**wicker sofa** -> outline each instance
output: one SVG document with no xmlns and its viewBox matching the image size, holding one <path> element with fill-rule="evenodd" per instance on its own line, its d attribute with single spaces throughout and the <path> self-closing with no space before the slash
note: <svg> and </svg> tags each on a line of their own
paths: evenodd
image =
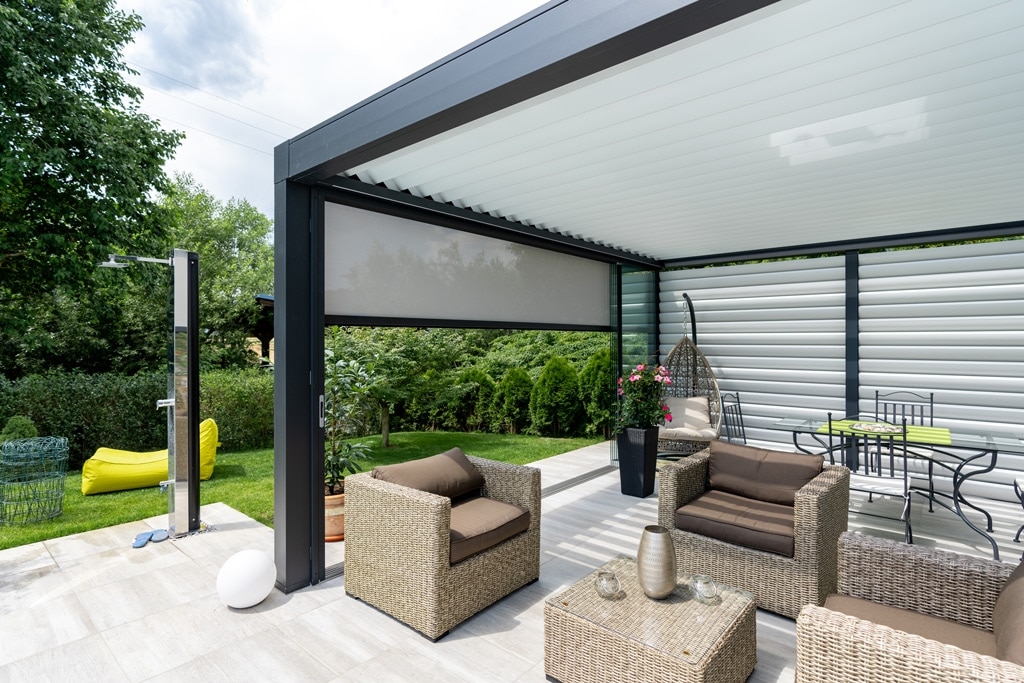
<svg viewBox="0 0 1024 683">
<path fill-rule="evenodd" d="M 794 619 L 804 604 L 821 604 L 836 587 L 836 557 L 838 536 L 847 529 L 849 494 L 849 470 L 843 466 L 823 465 L 821 457 L 779 452 L 713 440 L 708 449 L 661 468 L 659 476 L 659 523 L 672 531 L 679 572 L 708 574 L 717 581 L 752 592 L 759 607 Z M 708 519 L 698 520 L 697 531 L 681 529 L 689 506 L 702 507 Z M 788 493 L 783 483 L 793 469 L 799 470 Z M 710 518 L 723 508 L 726 514 L 717 519 Z M 765 527 L 776 533 L 761 533 Z M 750 512 L 741 509 L 749 504 Z"/>
<path fill-rule="evenodd" d="M 805 605 L 797 620 L 797 680 L 804 683 L 1024 681 L 1024 569 L 1010 564 L 847 532 L 840 537 L 838 595 L 829 597 L 824 607 Z"/>
<path fill-rule="evenodd" d="M 435 640 L 466 619 L 519 588 L 538 579 L 540 559 L 540 473 L 539 469 L 466 456 L 456 449 L 458 466 L 480 479 L 463 486 L 462 472 L 452 470 L 450 452 L 408 463 L 375 468 L 373 472 L 346 477 L 346 506 L 345 590 L 350 596 L 363 600 Z M 466 530 L 462 523 L 488 534 L 508 532 L 508 523 L 499 528 L 479 529 L 480 514 L 465 507 L 496 500 L 506 508 L 521 508 L 527 512 L 528 526 L 490 547 L 481 534 Z M 405 485 L 413 483 L 430 491 Z"/>
</svg>

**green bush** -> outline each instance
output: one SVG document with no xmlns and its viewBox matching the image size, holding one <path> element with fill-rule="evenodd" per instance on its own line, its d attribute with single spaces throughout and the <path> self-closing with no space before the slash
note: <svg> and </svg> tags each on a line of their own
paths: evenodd
<svg viewBox="0 0 1024 683">
<path fill-rule="evenodd" d="M 539 435 L 561 437 L 578 435 L 581 426 L 582 408 L 579 395 L 579 385 L 577 372 L 567 360 L 560 356 L 554 356 L 545 365 L 530 395 L 529 408 L 532 429 Z"/>
<path fill-rule="evenodd" d="M 0 444 L 9 441 L 38 437 L 38 431 L 35 425 L 30 418 L 22 415 L 15 415 L 8 419 L 2 432 L 0 432 Z"/>
<path fill-rule="evenodd" d="M 211 418 L 217 422 L 219 440 L 225 450 L 246 450 L 273 447 L 274 421 L 274 374 L 254 368 L 242 370 L 215 370 L 202 373 L 200 379 L 200 414 L 202 419 Z"/>
<path fill-rule="evenodd" d="M 69 443 L 69 469 L 76 469 L 101 446 L 134 451 L 149 451 L 167 448 L 167 418 L 165 410 L 156 408 L 156 402 L 167 397 L 167 374 L 160 372 L 127 376 L 111 373 L 93 375 L 55 370 L 42 375 L 31 375 L 12 382 L 0 381 L 0 415 L 23 415 L 34 422 L 40 435 L 66 437 Z M 218 425 L 219 439 L 224 448 L 232 450 L 273 447 L 273 375 L 254 369 L 242 371 L 222 370 L 202 373 L 200 377 L 200 418 L 213 417 Z"/>
<path fill-rule="evenodd" d="M 456 385 L 458 396 L 451 406 L 453 414 L 453 423 L 452 428 L 458 431 L 485 431 L 489 429 L 491 420 L 491 403 L 495 388 L 495 384 L 492 378 L 483 371 L 477 368 L 470 368 L 461 372 L 456 379 Z"/>
<path fill-rule="evenodd" d="M 491 415 L 491 428 L 493 432 L 516 434 L 523 432 L 530 424 L 529 404 L 533 383 L 525 369 L 515 367 L 508 370 L 496 387 L 492 398 Z"/>
<path fill-rule="evenodd" d="M 585 431 L 589 435 L 599 435 L 609 438 L 612 429 L 615 405 L 615 382 L 612 368 L 610 349 L 603 349 L 591 356 L 579 377 L 580 395 L 587 418 Z"/>
<path fill-rule="evenodd" d="M 165 373 L 152 373 L 130 376 L 111 374 L 87 375 L 83 373 L 55 370 L 42 375 L 31 375 L 10 383 L 7 387 L 9 394 L 6 405 L 12 412 L 29 417 L 36 425 L 40 435 L 66 437 L 69 445 L 69 469 L 76 469 L 101 446 L 140 451 L 155 450 L 166 446 L 166 413 L 156 408 L 156 401 L 167 396 L 167 381 Z"/>
</svg>

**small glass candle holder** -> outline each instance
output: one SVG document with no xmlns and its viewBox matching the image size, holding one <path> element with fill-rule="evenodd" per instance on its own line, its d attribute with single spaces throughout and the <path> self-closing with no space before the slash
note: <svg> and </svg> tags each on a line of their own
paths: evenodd
<svg viewBox="0 0 1024 683">
<path fill-rule="evenodd" d="M 710 602 L 717 596 L 718 592 L 717 584 L 707 575 L 695 575 L 692 581 L 692 588 L 697 599 L 703 602 Z"/>
<path fill-rule="evenodd" d="M 615 573 L 610 571 L 600 571 L 594 579 L 595 588 L 598 594 L 603 598 L 611 598 L 617 595 L 620 590 L 620 583 Z"/>
</svg>

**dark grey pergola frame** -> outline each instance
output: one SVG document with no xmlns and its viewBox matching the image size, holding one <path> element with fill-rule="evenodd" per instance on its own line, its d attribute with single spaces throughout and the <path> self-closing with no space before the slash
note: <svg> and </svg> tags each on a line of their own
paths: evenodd
<svg viewBox="0 0 1024 683">
<path fill-rule="evenodd" d="M 341 176 L 346 170 L 595 73 L 773 4 L 778 0 L 709 0 L 636 2 L 555 0 L 532 12 L 517 23 L 493 33 L 275 148 L 275 558 L 278 587 L 286 593 L 325 579 L 322 502 L 322 431 L 319 400 L 323 385 L 323 331 L 325 324 L 430 324 L 438 322 L 358 318 L 324 319 L 323 203 L 332 201 L 606 262 L 620 274 L 624 269 L 659 270 L 663 268 L 828 252 L 846 252 L 848 272 L 855 278 L 859 250 L 887 246 L 1021 234 L 1024 221 L 893 236 L 883 239 L 822 242 L 756 252 L 737 252 L 663 261 L 474 212 Z M 848 403 L 856 404 L 857 353 L 855 338 L 848 354 Z M 847 303 L 848 319 L 857 319 L 856 289 Z M 493 326 L 522 327 L 495 319 Z M 655 337 L 658 323 L 656 314 L 651 321 Z M 484 326 L 476 320 L 465 326 Z"/>
</svg>

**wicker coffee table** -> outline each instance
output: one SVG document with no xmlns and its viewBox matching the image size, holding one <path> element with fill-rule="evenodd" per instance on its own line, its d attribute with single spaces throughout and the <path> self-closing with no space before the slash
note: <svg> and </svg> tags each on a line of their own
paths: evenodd
<svg viewBox="0 0 1024 683">
<path fill-rule="evenodd" d="M 708 603 L 697 601 L 689 587 L 689 575 L 683 575 L 672 595 L 662 601 L 645 597 L 637 582 L 635 559 L 619 556 L 558 595 L 547 600 L 544 607 L 545 641 L 545 672 L 548 679 L 563 683 L 613 681 L 705 681 L 712 682 L 745 681 L 756 665 L 755 608 L 752 596 L 747 592 L 720 586 L 718 596 Z M 598 570 L 616 572 L 622 588 L 618 595 L 611 599 L 599 597 L 593 582 Z"/>
</svg>

